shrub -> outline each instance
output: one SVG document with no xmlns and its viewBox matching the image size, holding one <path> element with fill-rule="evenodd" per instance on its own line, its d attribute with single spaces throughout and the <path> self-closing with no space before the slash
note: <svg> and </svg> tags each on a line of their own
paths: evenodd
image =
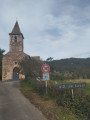
<svg viewBox="0 0 90 120">
<path fill-rule="evenodd" d="M 55 84 L 53 83 L 55 82 L 51 82 L 49 83 L 48 84 L 48 93 L 47 95 L 56 101 L 57 105 L 60 106 L 66 107 L 68 108 L 75 114 L 81 118 L 83 119 L 81 120 L 90 120 L 90 96 L 89 94 L 85 94 L 82 90 L 81 92 L 81 89 L 75 89 L 74 92 L 74 99 L 72 99 L 71 90 L 72 89 L 64 90 L 59 90 Z M 34 79 L 30 79 L 28 80 L 27 81 L 30 86 L 31 86 L 34 91 L 41 95 L 45 95 L 45 83 L 42 81 L 39 82 Z"/>
</svg>

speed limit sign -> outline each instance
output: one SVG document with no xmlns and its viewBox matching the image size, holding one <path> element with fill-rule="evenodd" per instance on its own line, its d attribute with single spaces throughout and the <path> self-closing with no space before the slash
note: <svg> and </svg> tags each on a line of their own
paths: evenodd
<svg viewBox="0 0 90 120">
<path fill-rule="evenodd" d="M 50 66 L 47 64 L 43 64 L 42 67 L 42 72 L 44 73 L 48 73 L 50 70 Z"/>
</svg>

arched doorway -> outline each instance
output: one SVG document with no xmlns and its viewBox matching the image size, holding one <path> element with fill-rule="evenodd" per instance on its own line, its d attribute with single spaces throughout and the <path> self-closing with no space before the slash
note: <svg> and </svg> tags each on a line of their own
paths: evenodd
<svg viewBox="0 0 90 120">
<path fill-rule="evenodd" d="M 13 80 L 19 80 L 19 70 L 16 66 L 13 70 Z"/>
</svg>

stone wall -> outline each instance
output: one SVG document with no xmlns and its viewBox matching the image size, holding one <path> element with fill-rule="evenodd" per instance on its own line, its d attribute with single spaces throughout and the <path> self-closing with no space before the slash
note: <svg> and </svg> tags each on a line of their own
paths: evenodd
<svg viewBox="0 0 90 120">
<path fill-rule="evenodd" d="M 13 70 L 15 67 L 20 68 L 19 65 L 19 64 L 21 61 L 21 60 L 25 59 L 23 58 L 29 59 L 29 56 L 26 54 L 22 52 L 15 53 L 9 52 L 3 57 L 2 64 L 2 81 L 12 80 L 13 78 Z M 23 75 L 19 75 L 19 78 L 22 79 L 23 78 L 24 80 L 25 76 Z"/>
</svg>

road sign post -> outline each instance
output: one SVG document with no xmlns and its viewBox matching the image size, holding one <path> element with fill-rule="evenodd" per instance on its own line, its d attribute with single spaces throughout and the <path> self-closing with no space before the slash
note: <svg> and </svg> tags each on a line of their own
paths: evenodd
<svg viewBox="0 0 90 120">
<path fill-rule="evenodd" d="M 50 79 L 49 73 L 50 69 L 50 66 L 47 64 L 43 64 L 41 70 L 42 68 L 43 76 L 43 81 L 45 81 L 46 93 L 47 96 L 47 81 L 51 80 Z"/>
<path fill-rule="evenodd" d="M 46 96 L 47 94 L 47 81 L 45 81 L 46 91 Z"/>
<path fill-rule="evenodd" d="M 73 101 L 74 97 L 74 94 L 73 89 L 78 88 L 82 88 L 86 87 L 86 83 L 85 82 L 82 82 L 78 83 L 70 83 L 62 84 L 58 85 L 59 89 L 63 90 L 64 89 L 71 89 L 72 99 Z"/>
<path fill-rule="evenodd" d="M 47 96 L 47 81 L 49 81 L 50 80 L 49 73 L 43 73 L 43 81 L 45 81 L 46 93 Z"/>
<path fill-rule="evenodd" d="M 72 99 L 73 101 L 74 97 L 73 89 L 71 90 L 72 94 Z"/>
</svg>

